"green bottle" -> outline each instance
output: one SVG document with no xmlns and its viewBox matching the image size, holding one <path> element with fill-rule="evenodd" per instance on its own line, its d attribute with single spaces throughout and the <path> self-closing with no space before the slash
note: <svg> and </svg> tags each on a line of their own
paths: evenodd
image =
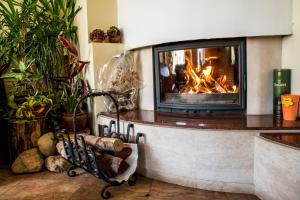
<svg viewBox="0 0 300 200">
<path fill-rule="evenodd" d="M 291 92 L 291 70 L 289 69 L 274 69 L 273 74 L 273 115 L 274 113 L 275 117 L 280 118 L 282 117 L 282 112 L 281 95 L 284 94 L 290 94 Z"/>
</svg>

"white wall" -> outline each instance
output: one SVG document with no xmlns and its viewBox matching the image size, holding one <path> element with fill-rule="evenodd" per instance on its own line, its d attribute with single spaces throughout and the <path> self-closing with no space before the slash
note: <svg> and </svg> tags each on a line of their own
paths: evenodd
<svg viewBox="0 0 300 200">
<path fill-rule="evenodd" d="M 198 39 L 249 36 L 276 35 L 286 35 L 291 33 L 291 0 L 224 0 L 136 0 L 118 0 L 118 19 L 119 25 L 123 30 L 124 38 L 127 48 L 133 48 L 162 43 L 174 41 L 180 41 Z"/>
<path fill-rule="evenodd" d="M 88 43 L 89 39 L 88 32 L 88 23 L 87 12 L 88 12 L 87 5 L 87 1 L 85 0 L 78 0 L 77 3 L 77 5 L 81 7 L 81 9 L 76 17 L 74 22 L 77 27 L 78 25 L 78 30 L 77 32 L 78 36 L 79 47 L 80 52 L 80 56 L 81 60 L 89 60 L 89 47 Z"/>
<path fill-rule="evenodd" d="M 300 96 L 300 58 L 299 60 L 300 52 L 300 1 L 298 0 L 294 0 L 293 3 L 293 35 L 284 37 L 282 45 L 282 64 L 283 68 L 288 68 L 292 69 L 292 93 L 299 94 Z"/>
</svg>

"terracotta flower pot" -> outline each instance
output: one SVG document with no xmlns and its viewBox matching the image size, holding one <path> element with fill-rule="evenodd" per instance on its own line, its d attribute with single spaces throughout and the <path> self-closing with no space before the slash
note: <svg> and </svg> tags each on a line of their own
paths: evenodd
<svg viewBox="0 0 300 200">
<path fill-rule="evenodd" d="M 87 124 L 87 114 L 86 112 L 82 112 L 77 114 L 76 115 L 76 130 L 79 131 L 84 130 L 86 128 Z M 69 130 L 73 130 L 73 114 L 65 113 L 63 113 L 63 122 L 64 128 Z"/>
<path fill-rule="evenodd" d="M 297 117 L 298 109 L 299 99 L 299 95 L 287 94 L 283 95 L 281 95 L 282 106 L 283 114 L 283 119 L 286 120 L 291 121 L 295 121 Z"/>
</svg>

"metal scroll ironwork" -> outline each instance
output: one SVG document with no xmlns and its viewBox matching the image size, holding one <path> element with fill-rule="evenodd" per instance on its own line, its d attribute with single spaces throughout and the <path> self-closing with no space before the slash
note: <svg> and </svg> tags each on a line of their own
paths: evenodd
<svg viewBox="0 0 300 200">
<path fill-rule="evenodd" d="M 99 162 L 97 164 L 95 153 L 90 147 L 86 145 L 84 138 L 82 136 L 78 136 L 76 128 L 76 113 L 79 106 L 84 100 L 90 97 L 105 96 L 109 97 L 115 105 L 116 111 L 116 121 L 111 120 L 109 127 L 107 128 L 108 132 L 105 136 L 111 137 L 118 138 L 126 142 L 130 142 L 130 130 L 133 130 L 133 126 L 131 123 L 128 127 L 126 134 L 120 134 L 120 118 L 119 107 L 117 102 L 111 94 L 104 92 L 92 92 L 82 97 L 78 102 L 73 112 L 73 123 L 74 141 L 70 137 L 69 130 L 65 130 L 64 132 L 67 138 L 62 137 L 63 142 L 66 155 L 68 160 L 71 162 L 72 166 L 68 169 L 67 174 L 71 177 L 75 177 L 77 174 L 75 168 L 79 167 L 92 174 L 96 177 L 101 179 L 107 183 L 109 183 L 102 189 L 101 194 L 102 198 L 107 199 L 112 195 L 108 190 L 110 187 L 122 185 L 125 181 L 117 182 L 119 181 L 111 180 L 106 173 L 100 170 Z M 128 184 L 131 186 L 135 184 L 137 176 L 134 174 L 132 179 L 128 180 Z M 143 136 L 141 133 L 138 133 L 135 139 L 134 143 L 139 143 L 139 138 Z M 115 125 L 116 127 L 113 132 L 112 126 Z"/>
</svg>

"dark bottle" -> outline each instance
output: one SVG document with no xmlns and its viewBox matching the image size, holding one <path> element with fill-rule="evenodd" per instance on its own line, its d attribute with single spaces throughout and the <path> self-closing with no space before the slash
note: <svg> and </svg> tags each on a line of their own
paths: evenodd
<svg viewBox="0 0 300 200">
<path fill-rule="evenodd" d="M 290 94 L 291 92 L 291 70 L 289 69 L 274 69 L 273 74 L 273 113 L 275 117 L 280 118 L 282 117 L 282 112 L 281 95 L 284 94 Z"/>
</svg>

